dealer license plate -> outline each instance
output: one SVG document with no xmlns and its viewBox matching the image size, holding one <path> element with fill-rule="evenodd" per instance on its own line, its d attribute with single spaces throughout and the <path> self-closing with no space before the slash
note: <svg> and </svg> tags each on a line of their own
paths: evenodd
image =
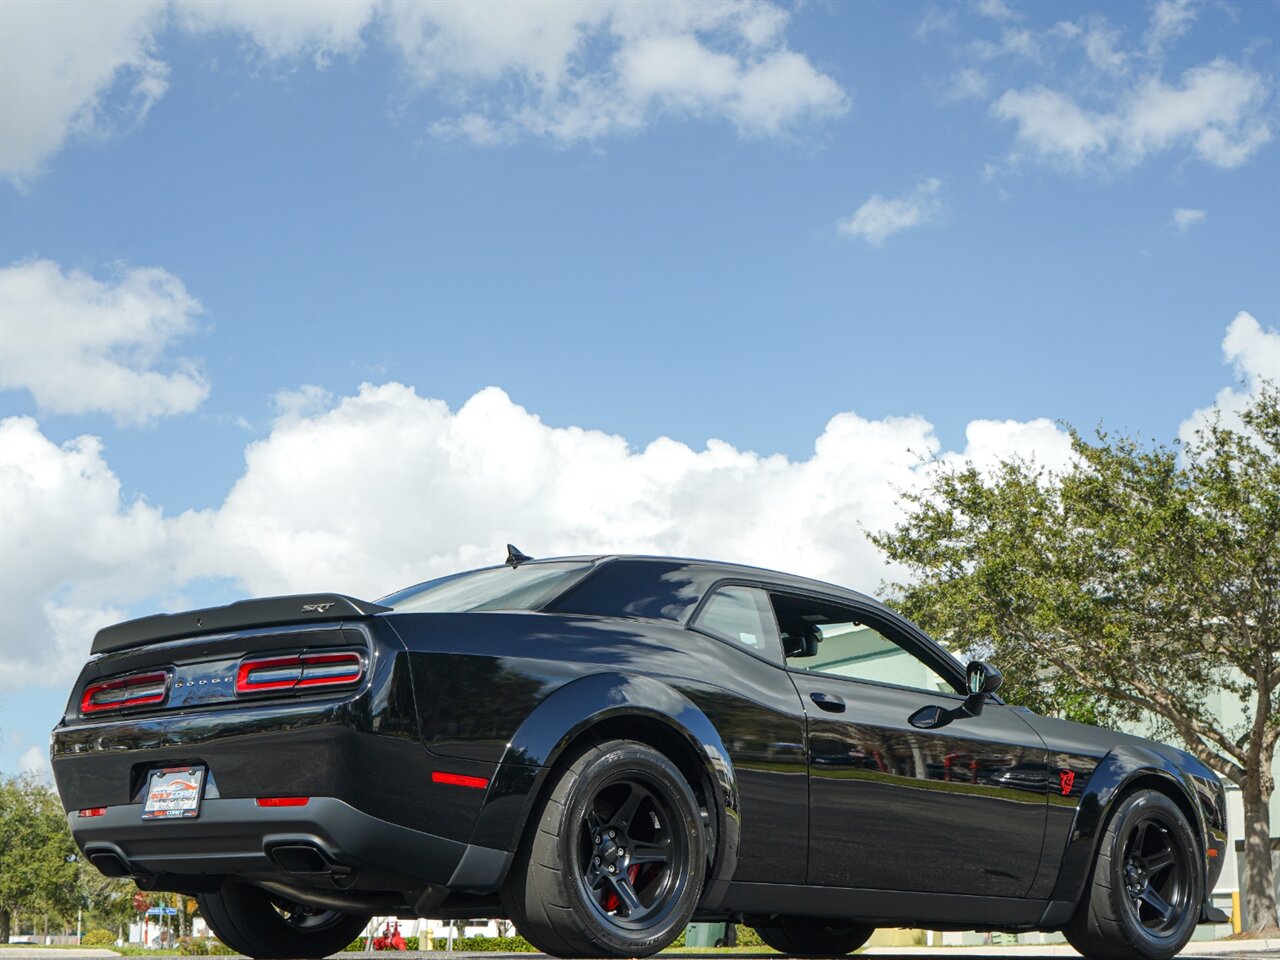
<svg viewBox="0 0 1280 960">
<path fill-rule="evenodd" d="M 202 765 L 152 770 L 149 774 L 142 819 L 198 818 L 206 770 Z"/>
</svg>

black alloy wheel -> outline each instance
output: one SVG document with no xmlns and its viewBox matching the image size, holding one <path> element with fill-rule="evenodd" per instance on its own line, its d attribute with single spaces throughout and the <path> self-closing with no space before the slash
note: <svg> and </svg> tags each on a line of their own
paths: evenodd
<svg viewBox="0 0 1280 960">
<path fill-rule="evenodd" d="M 700 807 L 689 785 L 670 759 L 645 744 L 614 740 L 586 750 L 562 771 L 532 819 L 503 892 L 503 903 L 522 935 L 542 951 L 559 957 L 638 957 L 654 954 L 676 939 L 686 926 L 701 893 L 708 857 Z"/>
<path fill-rule="evenodd" d="M 228 882 L 216 893 L 199 895 L 198 899 L 202 915 L 218 939 L 234 950 L 259 960 L 279 960 L 283 958 L 321 958 L 343 949 L 357 937 L 368 923 L 369 916 L 364 914 L 348 914 L 329 909 L 310 907 L 247 884 Z"/>
<path fill-rule="evenodd" d="M 753 927 L 764 943 L 787 956 L 820 958 L 845 956 L 863 945 L 875 931 L 874 926 L 841 920 L 800 917 L 773 917 Z"/>
<path fill-rule="evenodd" d="M 1174 827 L 1164 811 L 1153 811 L 1135 822 L 1129 829 L 1123 852 L 1123 867 L 1126 893 L 1133 917 L 1155 936 L 1165 936 L 1176 928 L 1186 910 L 1191 866 L 1187 862 L 1187 853 L 1175 839 Z"/>
<path fill-rule="evenodd" d="M 639 771 L 621 771 L 603 783 L 588 803 L 579 830 L 578 874 L 589 898 L 603 916 L 619 926 L 635 930 L 652 924 L 680 898 L 672 896 L 678 885 L 689 882 L 688 840 L 681 829 L 672 829 L 678 820 L 661 785 Z"/>
<path fill-rule="evenodd" d="M 1199 918 L 1204 883 L 1199 842 L 1185 814 L 1170 797 L 1153 790 L 1139 790 L 1119 800 L 1103 835 L 1090 879 L 1076 913 L 1064 931 L 1070 943 L 1089 960 L 1167 960 L 1177 954 L 1189 940 Z"/>
</svg>

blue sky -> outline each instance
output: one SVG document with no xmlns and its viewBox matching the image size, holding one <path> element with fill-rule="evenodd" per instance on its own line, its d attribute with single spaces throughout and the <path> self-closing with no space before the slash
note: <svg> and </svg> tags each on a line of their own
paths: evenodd
<svg viewBox="0 0 1280 960">
<path fill-rule="evenodd" d="M 114 618 L 256 593 L 325 587 L 370 594 L 489 556 L 511 533 L 529 552 L 637 547 L 707 553 L 812 572 L 873 589 L 883 571 L 860 531 L 894 521 L 894 488 L 912 481 L 919 452 L 980 458 L 1014 452 L 1061 457 L 1060 419 L 1167 439 L 1224 390 L 1227 404 L 1280 367 L 1280 165 L 1277 161 L 1278 3 L 559 5 L 420 7 L 354 0 L 279 9 L 206 3 L 6 5 L 0 9 L 0 230 L 5 448 L 2 770 L 33 763 L 93 629 Z"/>
</svg>

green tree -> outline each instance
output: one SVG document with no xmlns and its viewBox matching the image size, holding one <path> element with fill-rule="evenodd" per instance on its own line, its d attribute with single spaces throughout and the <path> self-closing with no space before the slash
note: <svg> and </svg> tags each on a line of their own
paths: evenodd
<svg viewBox="0 0 1280 960">
<path fill-rule="evenodd" d="M 0 777 L 0 943 L 8 943 L 13 912 L 43 910 L 59 914 L 70 908 L 74 912 L 77 866 L 67 859 L 76 852 L 61 806 L 55 793 L 32 776 Z"/>
<path fill-rule="evenodd" d="M 1269 802 L 1274 789 L 1273 764 L 1280 733 L 1280 395 L 1270 382 L 1257 391 L 1236 427 L 1215 419 L 1184 446 L 1147 445 L 1100 431 L 1090 440 L 1073 431 L 1074 464 L 1056 473 L 1015 458 L 985 473 L 972 467 L 939 470 L 925 491 L 909 495 L 905 522 L 872 538 L 889 556 L 912 572 L 911 582 L 890 587 L 905 613 L 957 648 L 989 657 L 1006 672 L 1008 697 L 1037 709 L 1095 723 L 1148 720 L 1241 789 L 1245 813 L 1246 905 L 1251 930 L 1275 930 L 1277 918 L 1270 840 Z M 1237 700 L 1243 721 L 1227 724 L 1213 707 L 1222 694 Z"/>
<path fill-rule="evenodd" d="M 134 918 L 133 897 L 137 890 L 133 882 L 127 879 L 106 877 L 82 858 L 79 862 L 79 888 L 86 911 L 85 922 L 86 927 L 90 922 L 118 932 Z"/>
</svg>

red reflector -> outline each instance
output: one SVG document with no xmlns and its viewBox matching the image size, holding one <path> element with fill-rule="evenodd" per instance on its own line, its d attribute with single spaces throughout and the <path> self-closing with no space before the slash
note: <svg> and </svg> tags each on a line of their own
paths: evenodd
<svg viewBox="0 0 1280 960">
<path fill-rule="evenodd" d="M 1219 855 L 1218 849 L 1210 847 L 1206 851 L 1208 858 L 1217 858 Z"/>
<path fill-rule="evenodd" d="M 488 778 L 463 775 L 437 771 L 433 771 L 431 780 L 435 783 L 481 789 L 487 788 Z"/>
<path fill-rule="evenodd" d="M 256 799 L 256 804 L 261 807 L 290 807 L 307 805 L 309 801 L 309 797 L 260 797 Z"/>
<path fill-rule="evenodd" d="M 97 807 L 95 808 L 87 808 L 79 810 L 79 817 L 84 818 L 98 817 L 106 814 L 106 807 Z"/>
</svg>

